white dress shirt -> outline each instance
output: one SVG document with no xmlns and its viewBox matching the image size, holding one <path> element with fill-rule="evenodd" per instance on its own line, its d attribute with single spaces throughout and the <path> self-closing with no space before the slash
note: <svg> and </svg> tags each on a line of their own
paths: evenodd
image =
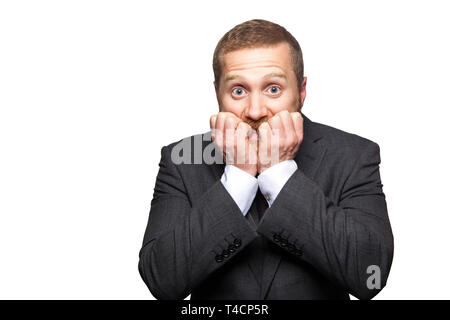
<svg viewBox="0 0 450 320">
<path fill-rule="evenodd" d="M 223 185 L 245 216 L 248 212 L 259 188 L 266 199 L 270 207 L 287 181 L 298 168 L 296 162 L 293 160 L 285 160 L 265 170 L 256 178 L 244 171 L 232 165 L 226 165 L 221 181 Z"/>
</svg>

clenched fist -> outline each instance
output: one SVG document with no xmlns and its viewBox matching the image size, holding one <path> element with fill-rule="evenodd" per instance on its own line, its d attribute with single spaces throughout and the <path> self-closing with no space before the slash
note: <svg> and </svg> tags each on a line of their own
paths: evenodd
<svg viewBox="0 0 450 320">
<path fill-rule="evenodd" d="M 258 155 L 258 166 L 257 171 L 260 173 L 272 166 L 280 162 L 293 159 L 298 151 L 303 139 L 303 118 L 299 112 L 293 112 L 291 113 L 286 110 L 282 110 L 266 122 L 262 123 L 258 129 L 259 142 Z"/>
<path fill-rule="evenodd" d="M 228 112 L 220 112 L 216 115 L 211 116 L 210 123 L 212 138 L 223 154 L 226 163 L 233 165 L 253 176 L 256 176 L 257 170 L 257 134 L 250 126 L 232 113 Z"/>
<path fill-rule="evenodd" d="M 255 176 L 272 166 L 283 161 L 293 159 L 298 151 L 303 139 L 303 118 L 299 112 L 290 112 L 283 110 L 278 113 L 268 120 L 268 122 L 263 122 L 255 132 L 249 125 L 232 113 L 228 112 L 220 112 L 216 115 L 211 116 L 210 123 L 212 138 L 223 154 L 226 163 L 233 165 L 245 171 L 251 175 Z"/>
</svg>

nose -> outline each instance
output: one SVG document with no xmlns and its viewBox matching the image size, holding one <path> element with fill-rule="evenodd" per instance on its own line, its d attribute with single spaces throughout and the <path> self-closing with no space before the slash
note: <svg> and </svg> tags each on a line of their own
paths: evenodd
<svg viewBox="0 0 450 320">
<path fill-rule="evenodd" d="M 259 95 L 255 94 L 254 94 L 249 97 L 249 105 L 245 108 L 244 113 L 245 117 L 252 120 L 256 121 L 264 117 L 268 116 L 268 110 L 265 105 L 263 99 Z"/>
</svg>

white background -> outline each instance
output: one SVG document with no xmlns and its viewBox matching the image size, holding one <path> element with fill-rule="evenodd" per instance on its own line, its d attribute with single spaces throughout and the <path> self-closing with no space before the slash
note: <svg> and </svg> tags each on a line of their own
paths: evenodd
<svg viewBox="0 0 450 320">
<path fill-rule="evenodd" d="M 308 93 L 303 111 L 309 118 L 371 139 L 381 146 L 381 173 L 395 239 L 395 256 L 387 286 L 376 299 L 448 299 L 450 282 L 449 151 L 449 89 L 450 59 L 448 1 L 231 1 L 1 1 L 0 9 L 0 299 L 148 299 L 152 297 L 138 273 L 138 255 L 147 221 L 162 146 L 187 136 L 207 131 L 209 116 L 218 111 L 213 88 L 212 56 L 216 43 L 224 33 L 237 24 L 253 18 L 267 19 L 285 26 L 299 41 L 303 49 Z"/>
</svg>

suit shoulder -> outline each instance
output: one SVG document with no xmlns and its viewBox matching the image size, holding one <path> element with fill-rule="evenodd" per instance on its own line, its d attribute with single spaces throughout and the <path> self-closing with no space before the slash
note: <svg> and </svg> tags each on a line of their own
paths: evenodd
<svg viewBox="0 0 450 320">
<path fill-rule="evenodd" d="M 202 141 L 203 143 L 209 141 L 210 143 L 211 139 L 211 133 L 209 130 L 208 132 L 196 134 L 182 138 L 178 140 L 168 144 L 162 147 L 162 149 L 168 149 L 166 150 L 170 152 L 172 151 L 174 147 L 178 146 L 183 143 L 194 143 L 194 141 Z"/>
<path fill-rule="evenodd" d="M 322 136 L 321 143 L 325 144 L 327 148 L 331 150 L 335 149 L 346 150 L 349 152 L 359 152 L 364 150 L 370 147 L 378 149 L 379 148 L 377 143 L 364 137 L 327 125 L 321 123 L 313 122 L 312 121 L 312 125 L 316 131 L 320 132 L 321 136 Z"/>
<path fill-rule="evenodd" d="M 212 144 L 211 134 L 210 130 L 208 132 L 197 134 L 190 136 L 185 137 L 162 147 L 161 151 L 161 155 L 163 159 L 171 159 L 172 163 L 176 165 L 193 164 L 198 163 L 202 163 L 203 157 L 203 151 L 207 145 Z"/>
</svg>

